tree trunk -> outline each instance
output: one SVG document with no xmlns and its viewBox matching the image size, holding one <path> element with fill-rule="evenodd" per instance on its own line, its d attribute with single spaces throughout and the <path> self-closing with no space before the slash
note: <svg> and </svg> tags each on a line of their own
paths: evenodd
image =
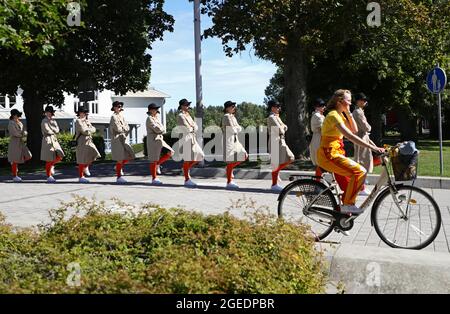
<svg viewBox="0 0 450 314">
<path fill-rule="evenodd" d="M 40 160 L 40 154 L 42 137 L 41 128 L 41 123 L 43 115 L 43 109 L 44 101 L 39 95 L 38 91 L 28 89 L 24 91 L 23 95 L 24 103 L 23 107 L 26 119 L 26 125 L 28 134 L 27 139 L 27 145 L 31 152 L 33 156 L 32 162 L 37 164 Z"/>
<path fill-rule="evenodd" d="M 289 129 L 286 134 L 286 140 L 297 159 L 300 155 L 304 155 L 308 144 L 306 139 L 308 122 L 306 118 L 306 77 L 307 73 L 306 60 L 303 50 L 296 40 L 292 40 L 288 45 L 287 52 L 284 59 L 284 83 L 285 87 L 284 92 L 284 101 L 285 107 L 284 109 L 287 113 L 286 123 Z"/>
<path fill-rule="evenodd" d="M 371 132 L 370 137 L 372 141 L 378 145 L 381 145 L 381 143 L 383 135 L 382 128 L 382 120 L 381 116 L 382 114 L 379 109 L 379 106 L 378 106 L 374 104 L 369 104 L 369 107 L 371 119 L 370 118 Z"/>
<path fill-rule="evenodd" d="M 417 117 L 413 114 L 412 113 L 410 109 L 403 106 L 399 108 L 398 107 L 399 126 L 399 130 L 401 134 L 401 141 L 413 141 L 417 142 L 418 138 L 417 129 Z"/>
</svg>

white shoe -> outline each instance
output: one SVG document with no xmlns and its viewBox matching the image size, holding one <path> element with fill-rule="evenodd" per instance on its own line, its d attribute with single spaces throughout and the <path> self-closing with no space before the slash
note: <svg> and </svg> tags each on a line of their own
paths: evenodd
<svg viewBox="0 0 450 314">
<path fill-rule="evenodd" d="M 161 170 L 160 166 L 157 166 L 157 174 L 160 175 L 161 175 Z"/>
<path fill-rule="evenodd" d="M 186 181 L 185 181 L 184 185 L 187 187 L 195 187 L 198 185 L 195 183 L 190 179 Z"/>
<path fill-rule="evenodd" d="M 152 185 L 162 185 L 163 184 L 162 181 L 161 181 L 157 178 L 152 180 Z"/>
<path fill-rule="evenodd" d="M 371 192 L 371 191 L 366 188 L 366 189 L 363 190 L 358 193 L 358 196 L 369 196 Z"/>
<path fill-rule="evenodd" d="M 239 186 L 234 182 L 232 181 L 226 185 L 226 188 L 229 189 L 239 189 Z"/>
<path fill-rule="evenodd" d="M 89 176 L 91 176 L 91 174 L 88 167 L 86 167 L 84 171 L 84 175 Z"/>
<path fill-rule="evenodd" d="M 283 187 L 277 184 L 273 185 L 272 184 L 271 189 L 272 191 L 281 192 L 283 189 Z"/>
<path fill-rule="evenodd" d="M 16 176 L 13 178 L 13 182 L 17 183 L 22 182 L 22 179 L 20 177 Z"/>
<path fill-rule="evenodd" d="M 49 176 L 47 179 L 47 183 L 55 183 L 56 181 L 54 177 L 53 176 Z"/>
<path fill-rule="evenodd" d="M 119 177 L 116 179 L 116 183 L 122 184 L 127 183 L 127 180 L 122 177 Z"/>
<path fill-rule="evenodd" d="M 341 213 L 346 213 L 359 214 L 363 213 L 364 209 L 362 209 L 354 205 L 342 205 L 341 208 Z"/>
<path fill-rule="evenodd" d="M 81 178 L 79 178 L 79 183 L 88 183 L 91 182 L 87 179 L 83 177 Z"/>
<path fill-rule="evenodd" d="M 56 175 L 55 174 L 55 170 L 53 165 L 50 170 L 51 177 L 52 176 Z"/>
</svg>

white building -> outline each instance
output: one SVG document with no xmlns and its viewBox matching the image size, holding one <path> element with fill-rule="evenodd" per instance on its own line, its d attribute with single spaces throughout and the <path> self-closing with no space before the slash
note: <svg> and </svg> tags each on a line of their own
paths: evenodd
<svg viewBox="0 0 450 314">
<path fill-rule="evenodd" d="M 170 96 L 153 88 L 150 88 L 144 91 L 133 93 L 131 92 L 124 95 L 116 95 L 112 92 L 107 90 L 95 93 L 95 100 L 88 102 L 90 114 L 89 119 L 96 128 L 98 132 L 104 136 L 106 145 L 107 152 L 110 147 L 110 140 L 108 127 L 112 113 L 111 108 L 113 102 L 117 100 L 124 103 L 124 115 L 127 122 L 129 123 L 131 131 L 128 139 L 131 144 L 142 143 L 146 132 L 145 122 L 147 118 L 147 108 L 150 103 L 154 103 L 161 106 L 161 122 L 166 126 L 166 118 L 164 109 L 165 99 L 170 97 Z M 73 127 L 76 117 L 75 112 L 78 108 L 82 104 L 76 96 L 65 93 L 65 100 L 60 109 L 55 106 L 55 117 L 61 130 L 73 133 Z M 7 128 L 10 115 L 10 110 L 15 108 L 23 112 L 23 99 L 19 96 L 5 96 L 0 95 L 0 137 L 8 136 Z M 24 115 L 22 120 L 26 125 L 26 116 Z"/>
</svg>

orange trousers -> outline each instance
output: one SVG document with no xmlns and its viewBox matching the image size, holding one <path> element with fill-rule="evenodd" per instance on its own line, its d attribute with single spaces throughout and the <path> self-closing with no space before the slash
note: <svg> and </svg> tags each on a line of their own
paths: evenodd
<svg viewBox="0 0 450 314">
<path fill-rule="evenodd" d="M 343 205 L 355 205 L 357 194 L 361 189 L 365 180 L 367 172 L 365 168 L 351 159 L 342 155 L 340 151 L 336 151 L 331 148 L 320 147 L 317 154 L 318 159 L 318 163 L 321 168 L 341 176 L 348 177 L 350 180 L 343 196 Z"/>
</svg>

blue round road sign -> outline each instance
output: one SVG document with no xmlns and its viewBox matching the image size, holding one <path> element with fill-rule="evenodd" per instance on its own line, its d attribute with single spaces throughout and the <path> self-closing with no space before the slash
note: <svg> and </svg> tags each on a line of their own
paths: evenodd
<svg viewBox="0 0 450 314">
<path fill-rule="evenodd" d="M 438 67 L 435 67 L 434 69 L 430 71 L 427 77 L 427 86 L 429 90 L 433 93 L 438 94 L 442 92 L 443 92 L 447 83 L 447 78 L 444 70 Z"/>
</svg>

